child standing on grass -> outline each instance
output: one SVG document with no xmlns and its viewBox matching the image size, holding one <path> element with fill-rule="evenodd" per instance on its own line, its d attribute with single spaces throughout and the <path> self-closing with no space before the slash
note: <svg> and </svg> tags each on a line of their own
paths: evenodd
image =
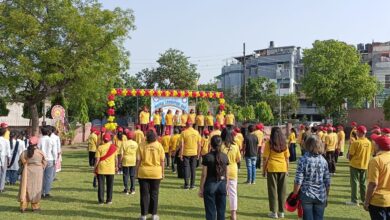
<svg viewBox="0 0 390 220">
<path fill-rule="evenodd" d="M 134 132 L 129 131 L 127 134 L 127 141 L 124 142 L 121 149 L 121 156 L 120 160 L 122 164 L 124 190 L 123 192 L 128 195 L 129 193 L 133 195 L 134 193 L 135 195 L 135 183 L 136 153 L 138 148 L 138 144 L 134 141 Z M 130 192 L 128 185 L 129 179 L 130 177 Z"/>
<path fill-rule="evenodd" d="M 141 127 L 140 125 L 136 125 L 135 128 L 135 133 L 134 131 L 135 139 L 135 140 L 137 143 L 139 145 L 143 143 L 145 139 L 144 133 L 141 131 Z"/>
<path fill-rule="evenodd" d="M 92 126 L 90 135 L 88 138 L 88 148 L 89 162 L 89 166 L 93 168 L 95 164 L 95 157 L 96 151 L 98 144 L 98 138 L 100 135 L 100 131 L 97 129 L 93 127 Z M 97 186 L 97 180 L 96 176 L 94 176 L 93 181 L 93 187 L 96 188 Z"/>
<path fill-rule="evenodd" d="M 202 157 L 207 154 L 209 153 L 209 147 L 210 143 L 209 138 L 209 132 L 210 134 L 209 130 L 204 130 L 202 139 L 201 144 L 201 155 Z"/>
<path fill-rule="evenodd" d="M 174 174 L 176 171 L 175 165 L 177 154 L 178 156 L 177 152 L 179 148 L 178 147 L 180 139 L 180 130 L 178 129 L 174 129 L 174 134 L 170 140 L 169 149 L 171 161 L 171 165 L 172 171 Z"/>
<path fill-rule="evenodd" d="M 165 166 L 166 168 L 169 167 L 170 163 L 169 164 L 170 158 L 169 150 L 170 146 L 170 141 L 171 137 L 170 132 L 171 131 L 167 130 L 166 129 L 165 134 L 161 139 L 161 143 L 163 147 L 165 154 Z"/>
</svg>

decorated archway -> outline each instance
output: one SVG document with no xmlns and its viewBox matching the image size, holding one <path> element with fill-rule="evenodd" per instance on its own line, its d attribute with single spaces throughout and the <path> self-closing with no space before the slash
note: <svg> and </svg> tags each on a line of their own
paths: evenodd
<svg viewBox="0 0 390 220">
<path fill-rule="evenodd" d="M 107 119 L 107 123 L 104 125 L 106 129 L 112 131 L 116 129 L 118 125 L 115 121 L 115 98 L 118 96 L 141 97 L 177 97 L 200 98 L 219 99 L 219 109 L 223 111 L 225 110 L 225 101 L 223 92 L 207 91 L 178 90 L 164 90 L 142 89 L 133 89 L 117 88 L 113 88 L 108 95 L 107 99 L 107 104 L 108 108 L 106 113 L 108 117 Z"/>
</svg>

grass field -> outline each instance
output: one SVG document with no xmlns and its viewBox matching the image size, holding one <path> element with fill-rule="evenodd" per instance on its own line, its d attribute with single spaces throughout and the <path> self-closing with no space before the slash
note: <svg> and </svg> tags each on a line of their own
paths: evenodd
<svg viewBox="0 0 390 220">
<path fill-rule="evenodd" d="M 53 198 L 42 201 L 42 211 L 38 213 L 27 212 L 22 215 L 19 211 L 19 205 L 16 199 L 18 186 L 6 186 L 6 192 L 0 194 L 0 220 L 28 219 L 138 219 L 140 211 L 138 187 L 136 194 L 127 196 L 121 193 L 123 189 L 121 175 L 116 175 L 114 188 L 113 205 L 97 206 L 97 192 L 91 185 L 92 173 L 87 164 L 87 155 L 85 151 L 65 151 L 63 157 L 63 170 L 58 175 L 59 180 L 54 182 L 51 194 Z M 203 201 L 197 196 L 197 190 L 185 191 L 179 188 L 184 184 L 182 180 L 175 177 L 171 172 L 167 171 L 166 176 L 161 185 L 159 201 L 159 215 L 162 220 L 189 219 L 204 219 Z M 368 213 L 364 211 L 362 207 L 349 207 L 344 205 L 349 198 L 350 192 L 347 161 L 342 158 L 337 167 L 337 175 L 332 178 L 332 184 L 330 194 L 329 204 L 325 211 L 325 219 L 339 220 L 356 219 L 369 219 Z M 268 209 L 267 189 L 265 179 L 261 177 L 258 170 L 256 185 L 247 185 L 242 183 L 246 180 L 246 171 L 244 165 L 239 175 L 239 183 L 238 187 L 239 201 L 238 220 L 267 219 Z M 292 190 L 296 163 L 292 163 L 290 170 L 291 175 L 288 179 L 288 191 Z M 286 213 L 286 219 L 297 219 L 296 213 Z M 198 169 L 197 182 L 199 183 L 200 170 Z"/>
</svg>

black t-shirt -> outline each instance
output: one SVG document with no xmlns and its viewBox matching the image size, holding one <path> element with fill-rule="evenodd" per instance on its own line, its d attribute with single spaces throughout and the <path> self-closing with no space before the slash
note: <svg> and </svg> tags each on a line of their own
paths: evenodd
<svg viewBox="0 0 390 220">
<path fill-rule="evenodd" d="M 211 152 L 203 156 L 202 160 L 202 164 L 203 166 L 207 166 L 207 174 L 206 181 L 215 181 L 217 180 L 216 163 L 216 154 L 213 152 Z M 229 163 L 229 161 L 227 155 L 223 153 L 221 153 L 221 159 L 225 168 L 225 172 L 226 170 L 226 168 Z M 226 177 L 226 172 L 222 175 Z"/>
<path fill-rule="evenodd" d="M 253 134 L 248 134 L 245 138 L 245 157 L 256 157 L 258 152 L 258 138 Z"/>
</svg>

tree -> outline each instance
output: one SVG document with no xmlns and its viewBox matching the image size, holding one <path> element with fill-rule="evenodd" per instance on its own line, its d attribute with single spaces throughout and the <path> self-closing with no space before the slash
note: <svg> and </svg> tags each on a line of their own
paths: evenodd
<svg viewBox="0 0 390 220">
<path fill-rule="evenodd" d="M 384 102 L 383 107 L 384 116 L 385 120 L 390 121 L 390 96 L 388 96 Z"/>
<path fill-rule="evenodd" d="M 196 106 L 196 110 L 198 113 L 198 111 L 200 112 L 204 115 L 206 115 L 208 111 L 209 107 L 209 103 L 204 99 L 200 99 L 202 100 L 199 100 Z"/>
<path fill-rule="evenodd" d="M 207 83 L 203 84 L 199 84 L 198 86 L 198 90 L 201 91 L 215 91 L 219 90 L 217 88 L 217 81 L 213 80 L 215 81 L 210 81 Z"/>
<path fill-rule="evenodd" d="M 88 106 L 86 101 L 85 98 L 83 98 L 80 103 L 80 110 L 78 118 L 78 120 L 82 125 L 82 140 L 85 141 L 85 125 L 88 121 L 89 123 L 88 110 Z"/>
<path fill-rule="evenodd" d="M 7 109 L 7 105 L 5 101 L 5 100 L 0 98 L 0 116 L 7 116 L 9 114 L 9 110 Z"/>
<path fill-rule="evenodd" d="M 241 109 L 242 118 L 243 116 L 244 120 L 245 121 L 253 121 L 256 117 L 254 107 L 252 105 L 249 105 L 244 107 Z"/>
<path fill-rule="evenodd" d="M 270 124 L 273 122 L 274 118 L 271 108 L 267 103 L 263 101 L 264 102 L 259 102 L 256 104 L 255 111 L 256 119 L 266 124 Z"/>
<path fill-rule="evenodd" d="M 129 31 L 133 29 L 134 17 L 131 10 L 124 10 L 117 8 L 112 11 L 108 10 L 103 10 L 101 4 L 96 0 L 54 0 L 50 1 L 30 0 L 20 0 L 18 1 L 1 1 L 0 6 L 0 21 L 1 25 L 0 32 L 0 39 L 7 39 L 0 41 L 0 85 L 6 97 L 7 101 L 24 103 L 29 110 L 31 116 L 32 130 L 35 135 L 38 130 L 38 104 L 56 94 L 63 92 L 73 101 L 78 101 L 80 97 L 89 97 L 87 102 L 96 100 L 106 94 L 108 90 L 118 78 L 118 73 L 128 68 L 128 54 L 122 46 L 124 39 L 128 37 Z"/>
<path fill-rule="evenodd" d="M 157 62 L 160 65 L 154 69 L 144 69 L 137 74 L 137 78 L 139 78 L 141 82 L 143 82 L 144 86 L 148 88 L 153 88 L 156 82 L 160 89 L 196 89 L 197 82 L 200 76 L 197 72 L 196 65 L 189 62 L 188 57 L 186 57 L 182 51 L 174 49 L 169 49 L 162 54 L 161 54 Z"/>
<path fill-rule="evenodd" d="M 361 63 L 361 59 L 357 50 L 352 46 L 336 40 L 327 40 L 325 41 L 314 41 L 312 49 L 308 49 L 304 51 L 304 56 L 303 61 L 307 70 L 302 82 L 302 87 L 305 94 L 318 106 L 322 107 L 327 115 L 340 111 L 342 104 L 348 101 L 349 103 L 356 104 L 360 103 L 366 100 L 372 100 L 378 90 L 377 81 L 374 77 L 369 75 L 369 65 Z"/>
<path fill-rule="evenodd" d="M 293 115 L 296 115 L 300 105 L 299 106 L 299 101 L 298 96 L 294 93 L 290 94 L 288 94 L 281 97 L 282 107 L 282 117 L 284 118 L 291 119 L 292 114 Z"/>
<path fill-rule="evenodd" d="M 266 101 L 264 102 L 270 103 L 271 107 L 275 107 L 274 108 L 278 107 L 278 97 L 276 94 L 276 84 L 268 79 L 269 78 L 261 77 L 257 77 L 255 78 L 249 78 L 247 81 L 247 93 L 247 99 L 248 105 L 256 105 L 257 102 Z M 244 99 L 240 99 L 241 103 L 243 104 Z M 243 89 L 242 92 L 242 96 L 240 97 L 243 97 Z"/>
</svg>

